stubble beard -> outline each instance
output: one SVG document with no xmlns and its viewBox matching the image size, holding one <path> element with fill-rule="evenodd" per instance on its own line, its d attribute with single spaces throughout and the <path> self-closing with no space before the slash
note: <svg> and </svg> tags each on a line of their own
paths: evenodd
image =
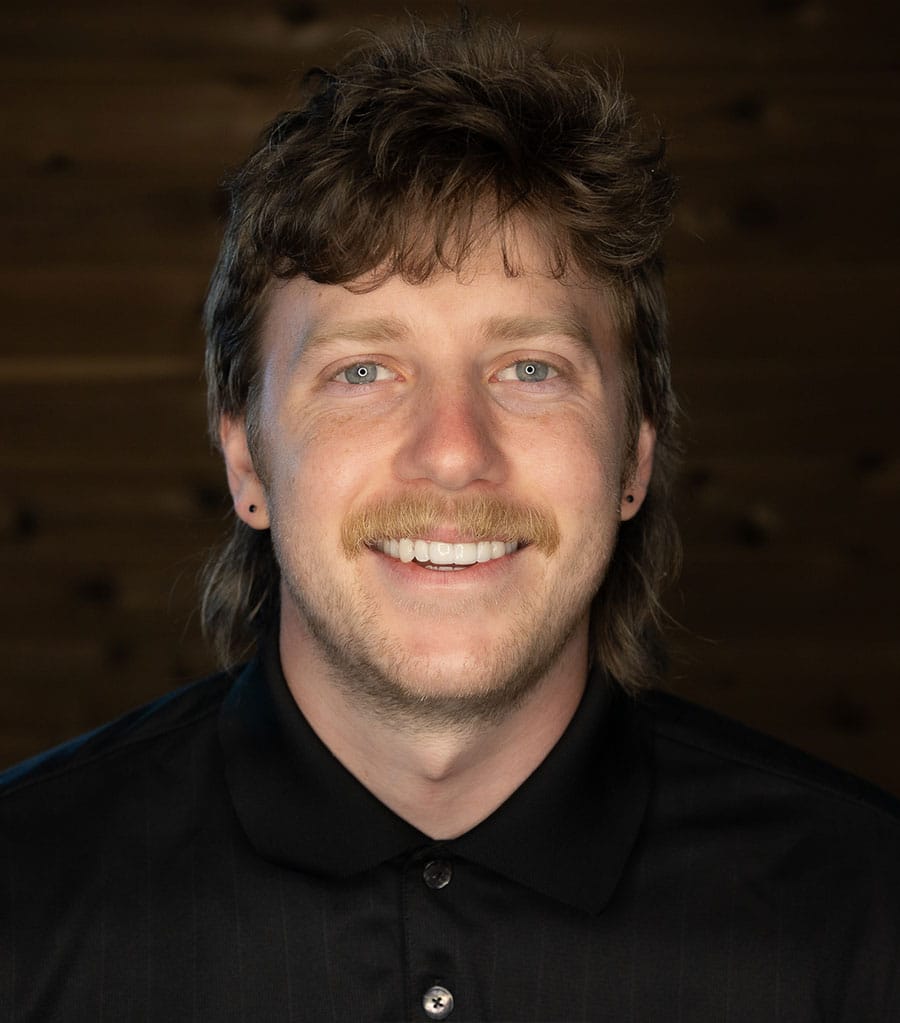
<svg viewBox="0 0 900 1023">
<path fill-rule="evenodd" d="M 326 572 L 317 572 L 314 564 L 304 563 L 305 572 L 300 572 L 285 552 L 302 548 L 281 540 L 275 527 L 271 532 L 282 576 L 284 595 L 312 639 L 333 683 L 348 700 L 397 729 L 416 732 L 440 730 L 467 733 L 480 726 L 497 724 L 526 702 L 545 679 L 589 611 L 591 600 L 602 582 L 613 544 L 608 540 L 601 560 L 592 571 L 584 565 L 539 601 L 518 590 L 503 594 L 503 609 L 518 604 L 503 638 L 457 668 L 448 670 L 430 658 L 403 652 L 388 633 L 378 606 L 369 596 L 345 593 Z M 482 605 L 482 614 L 491 614 L 491 607 Z"/>
</svg>

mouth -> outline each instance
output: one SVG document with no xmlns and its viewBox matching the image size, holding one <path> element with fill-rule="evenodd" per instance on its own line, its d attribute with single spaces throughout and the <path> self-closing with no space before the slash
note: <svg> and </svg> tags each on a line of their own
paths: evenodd
<svg viewBox="0 0 900 1023">
<path fill-rule="evenodd" d="M 388 557 L 406 564 L 414 562 L 424 568 L 436 571 L 457 571 L 473 565 L 495 561 L 514 553 L 521 546 L 515 541 L 444 542 L 409 538 L 395 539 L 391 538 L 377 541 L 371 545 L 372 549 L 379 551 Z"/>
</svg>

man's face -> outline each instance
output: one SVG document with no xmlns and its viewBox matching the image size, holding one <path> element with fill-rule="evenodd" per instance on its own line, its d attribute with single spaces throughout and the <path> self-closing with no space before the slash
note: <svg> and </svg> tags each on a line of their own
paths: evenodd
<svg viewBox="0 0 900 1023">
<path fill-rule="evenodd" d="M 627 439 L 621 356 L 607 301 L 597 287 L 554 280 L 544 272 L 544 254 L 528 236 L 518 244 L 525 273 L 507 277 L 498 247 L 486 246 L 460 276 L 445 272 L 418 286 L 394 277 L 368 292 L 295 279 L 274 290 L 261 332 L 262 382 L 255 470 L 248 455 L 243 422 L 223 422 L 223 442 L 238 513 L 253 527 L 270 527 L 282 575 L 282 649 L 300 654 L 308 670 L 322 667 L 333 680 L 380 711 L 450 722 L 502 715 L 559 663 L 573 663 L 584 675 L 590 605 L 608 565 L 620 519 L 637 511 L 649 476 L 653 442 L 651 429 L 642 427 L 637 464 L 624 482 Z"/>
</svg>

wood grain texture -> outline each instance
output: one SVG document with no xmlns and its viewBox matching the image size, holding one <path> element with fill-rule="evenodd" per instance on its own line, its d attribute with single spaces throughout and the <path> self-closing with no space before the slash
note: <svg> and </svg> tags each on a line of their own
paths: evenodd
<svg viewBox="0 0 900 1023">
<path fill-rule="evenodd" d="M 682 195 L 668 243 L 675 375 L 685 409 L 685 463 L 678 495 L 686 548 L 685 574 L 673 593 L 673 687 L 900 792 L 900 640 L 897 629 L 900 501 L 897 306 L 900 154 L 900 17 L 890 4 L 841 0 L 563 2 L 479 5 L 487 14 L 517 15 L 527 33 L 552 34 L 560 48 L 590 59 L 620 54 L 627 83 L 643 110 L 664 124 Z M 205 435 L 200 308 L 221 232 L 223 176 L 242 158 L 267 120 L 290 104 L 299 72 L 341 54 L 354 27 L 383 27 L 401 8 L 354 2 L 208 0 L 192 3 L 40 0 L 0 11 L 0 69 L 6 101 L 0 143 L 0 300 L 2 307 L 0 470 L 0 641 L 8 669 L 0 686 L 0 762 L 10 762 L 116 715 L 213 667 L 197 629 L 195 580 L 204 553 L 228 524 L 224 479 Z M 453 3 L 424 3 L 416 8 L 427 17 L 453 12 Z"/>
</svg>

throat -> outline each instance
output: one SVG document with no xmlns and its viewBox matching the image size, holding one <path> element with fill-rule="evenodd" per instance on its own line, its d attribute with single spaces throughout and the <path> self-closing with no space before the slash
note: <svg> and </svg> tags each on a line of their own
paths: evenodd
<svg viewBox="0 0 900 1023">
<path fill-rule="evenodd" d="M 395 770 L 362 780 L 377 798 L 398 815 L 434 840 L 451 840 L 470 830 L 492 814 L 512 793 L 532 770 L 533 764 L 526 768 L 505 739 L 483 734 L 466 739 L 458 735 L 438 742 L 433 735 L 427 744 L 419 742 L 404 751 L 403 764 L 394 764 Z"/>
</svg>

